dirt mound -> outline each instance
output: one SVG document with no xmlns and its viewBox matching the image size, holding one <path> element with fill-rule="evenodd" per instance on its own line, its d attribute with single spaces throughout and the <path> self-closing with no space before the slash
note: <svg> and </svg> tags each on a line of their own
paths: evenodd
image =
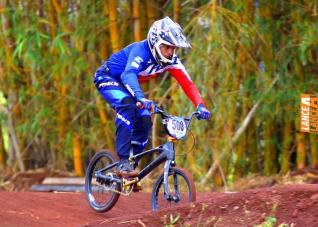
<svg viewBox="0 0 318 227">
<path fill-rule="evenodd" d="M 1 226 L 21 226 L 21 224 L 28 226 L 59 226 L 63 225 L 70 226 L 162 226 L 172 224 L 176 226 L 251 226 L 263 224 L 267 221 L 272 226 L 277 226 L 281 224 L 286 224 L 283 226 L 318 226 L 318 185 L 314 184 L 304 184 L 300 185 L 294 185 L 276 186 L 267 188 L 247 190 L 242 192 L 232 193 L 199 193 L 197 202 L 187 206 L 170 209 L 154 213 L 150 211 L 150 193 L 136 193 L 129 197 L 120 197 L 119 201 L 113 209 L 109 212 L 100 214 L 93 211 L 87 205 L 84 194 L 80 193 L 46 193 L 24 192 L 0 192 L 0 202 L 1 206 L 0 213 Z"/>
<path fill-rule="evenodd" d="M 268 188 L 248 190 L 243 192 L 233 193 L 208 193 L 200 195 L 199 201 L 186 207 L 181 207 L 174 209 L 166 210 L 155 213 L 149 213 L 141 215 L 137 214 L 131 217 L 126 217 L 116 218 L 112 220 L 106 219 L 101 222 L 93 222 L 88 226 L 104 226 L 105 223 L 110 226 L 160 226 L 172 224 L 176 226 L 236 226 L 263 226 L 267 223 L 271 226 L 277 226 L 283 224 L 282 226 L 318 226 L 318 185 L 304 184 L 306 185 L 293 185 L 277 186 Z"/>
</svg>

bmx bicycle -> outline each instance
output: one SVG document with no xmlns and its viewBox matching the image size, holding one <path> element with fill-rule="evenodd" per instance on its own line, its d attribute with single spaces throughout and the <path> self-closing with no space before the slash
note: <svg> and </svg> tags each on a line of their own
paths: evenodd
<svg viewBox="0 0 318 227">
<path fill-rule="evenodd" d="M 157 152 L 159 155 L 139 171 L 135 171 L 126 176 L 118 174 L 117 167 L 118 161 L 111 152 L 104 150 L 97 153 L 91 159 L 86 171 L 85 178 L 85 191 L 87 200 L 91 208 L 98 212 L 105 212 L 110 210 L 116 203 L 120 195 L 127 196 L 138 188 L 140 181 L 161 164 L 165 162 L 164 167 L 164 171 L 156 180 L 153 187 L 151 197 L 151 205 L 153 211 L 185 203 L 194 202 L 196 199 L 196 191 L 194 182 L 192 177 L 187 170 L 176 166 L 174 145 L 174 141 L 182 139 L 186 137 L 189 127 L 194 116 L 198 116 L 199 112 L 192 112 L 189 117 L 181 117 L 170 115 L 158 106 L 154 105 L 152 109 L 152 114 L 157 114 L 161 115 L 163 125 L 168 136 L 166 143 L 151 149 L 147 150 L 135 155 L 130 155 L 129 160 L 131 165 L 135 165 L 137 160 L 144 156 Z"/>
</svg>

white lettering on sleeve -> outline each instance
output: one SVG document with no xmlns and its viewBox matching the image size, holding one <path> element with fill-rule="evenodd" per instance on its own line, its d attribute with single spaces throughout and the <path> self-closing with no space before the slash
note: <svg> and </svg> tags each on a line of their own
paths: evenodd
<svg viewBox="0 0 318 227">
<path fill-rule="evenodd" d="M 138 69 L 140 64 L 144 61 L 143 60 L 141 57 L 137 56 L 137 58 L 136 56 L 134 60 L 131 64 L 131 66 L 132 66 Z"/>
<path fill-rule="evenodd" d="M 128 84 L 125 84 L 126 89 L 129 91 L 132 96 L 135 96 L 135 93 L 134 92 Z"/>
</svg>

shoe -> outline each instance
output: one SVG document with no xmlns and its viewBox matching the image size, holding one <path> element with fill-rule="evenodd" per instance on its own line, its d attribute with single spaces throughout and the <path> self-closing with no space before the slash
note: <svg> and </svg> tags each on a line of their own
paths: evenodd
<svg viewBox="0 0 318 227">
<path fill-rule="evenodd" d="M 117 167 L 118 172 L 121 174 L 126 174 L 134 171 L 134 169 L 133 167 L 130 163 L 128 159 L 121 159 L 118 164 Z"/>
</svg>

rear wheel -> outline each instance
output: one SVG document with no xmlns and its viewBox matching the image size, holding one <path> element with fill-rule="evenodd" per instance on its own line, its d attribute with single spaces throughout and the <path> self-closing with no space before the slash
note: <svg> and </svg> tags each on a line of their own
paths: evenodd
<svg viewBox="0 0 318 227">
<path fill-rule="evenodd" d="M 180 205 L 189 203 L 190 202 L 194 202 L 196 199 L 196 191 L 194 183 L 192 177 L 187 170 L 181 168 L 175 167 L 176 168 L 171 168 L 169 173 L 168 180 L 168 195 L 164 195 L 164 176 L 165 175 L 161 174 L 155 183 L 152 193 L 152 210 L 155 211 Z"/>
<path fill-rule="evenodd" d="M 89 204 L 92 209 L 98 212 L 105 212 L 111 209 L 116 203 L 120 195 L 119 193 L 121 189 L 121 184 L 111 180 L 106 181 L 106 180 L 99 178 L 95 175 L 99 170 L 106 169 L 106 170 L 101 171 L 102 176 L 106 176 L 117 177 L 113 172 L 115 166 L 109 169 L 104 168 L 111 165 L 117 161 L 110 152 L 106 151 L 102 151 L 95 154 L 91 160 L 87 168 L 85 178 L 85 187 L 86 197 Z"/>
</svg>

